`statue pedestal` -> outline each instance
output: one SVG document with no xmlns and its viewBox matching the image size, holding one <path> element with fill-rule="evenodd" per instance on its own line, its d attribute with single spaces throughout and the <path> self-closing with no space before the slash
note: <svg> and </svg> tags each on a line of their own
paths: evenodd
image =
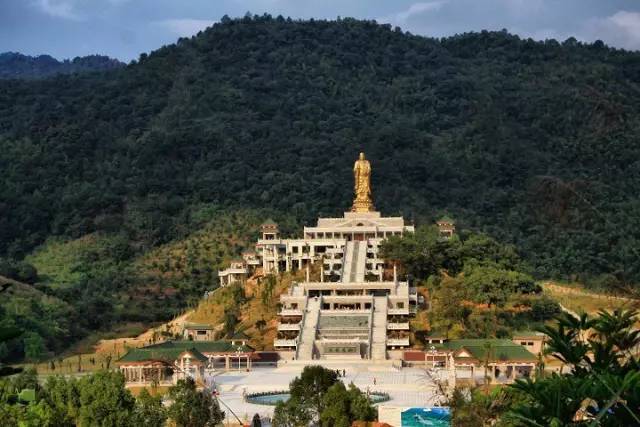
<svg viewBox="0 0 640 427">
<path fill-rule="evenodd" d="M 344 218 L 347 219 L 372 219 L 381 218 L 381 213 L 377 211 L 359 212 L 349 211 L 351 212 L 345 212 L 344 214 Z"/>
<path fill-rule="evenodd" d="M 353 203 L 352 212 L 363 213 L 369 212 L 373 212 L 374 210 L 373 204 L 371 200 L 369 199 L 362 200 L 360 199 L 356 199 Z"/>
</svg>

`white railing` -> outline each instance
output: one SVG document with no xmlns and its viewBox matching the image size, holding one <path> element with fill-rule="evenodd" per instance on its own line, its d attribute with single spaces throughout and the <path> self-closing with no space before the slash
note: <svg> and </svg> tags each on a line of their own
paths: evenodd
<svg viewBox="0 0 640 427">
<path fill-rule="evenodd" d="M 387 323 L 387 329 L 392 330 L 409 330 L 410 328 L 409 323 L 407 322 L 391 322 Z"/>
<path fill-rule="evenodd" d="M 409 338 L 387 338 L 387 346 L 408 346 L 409 344 Z"/>
<path fill-rule="evenodd" d="M 409 309 L 407 308 L 389 308 L 387 312 L 388 315 L 408 315 L 409 313 Z"/>
<path fill-rule="evenodd" d="M 301 309 L 297 309 L 285 308 L 286 309 L 281 309 L 281 311 L 279 313 L 280 316 L 300 316 L 304 313 L 303 312 Z"/>
<path fill-rule="evenodd" d="M 280 323 L 278 326 L 278 331 L 299 331 L 301 327 L 301 323 L 288 323 L 290 324 L 284 323 Z"/>
<path fill-rule="evenodd" d="M 274 346 L 277 347 L 296 347 L 297 343 L 297 339 L 275 339 L 274 342 Z"/>
<path fill-rule="evenodd" d="M 367 314 L 373 310 L 371 309 L 321 309 L 321 313 L 329 315 L 334 314 L 346 314 L 350 313 L 361 314 Z"/>
</svg>

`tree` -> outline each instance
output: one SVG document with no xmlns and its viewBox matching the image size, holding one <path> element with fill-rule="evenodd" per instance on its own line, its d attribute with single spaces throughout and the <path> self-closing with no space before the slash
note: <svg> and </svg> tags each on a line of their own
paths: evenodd
<svg viewBox="0 0 640 427">
<path fill-rule="evenodd" d="M 595 319 L 585 315 L 575 317 L 566 313 L 558 316 L 556 325 L 540 327 L 540 331 L 548 335 L 548 352 L 571 368 L 567 374 L 553 374 L 548 378 L 517 380 L 512 389 L 524 396 L 524 402 L 513 407 L 506 415 L 517 426 L 557 425 L 586 426 L 598 425 L 607 426 L 630 426 L 640 424 L 640 359 L 632 350 L 640 344 L 640 331 L 635 328 L 638 312 L 634 310 L 616 310 L 611 313 L 601 311 Z"/>
<path fill-rule="evenodd" d="M 171 420 L 176 423 L 176 427 L 213 427 L 224 420 L 224 412 L 220 410 L 218 403 L 211 395 L 205 391 L 197 391 L 195 382 L 191 377 L 183 380 L 179 380 L 176 386 L 171 387 L 169 391 L 169 397 L 173 400 L 173 404 L 169 408 L 168 415 Z"/>
<path fill-rule="evenodd" d="M 147 389 L 143 389 L 137 398 L 135 408 L 132 417 L 132 424 L 136 426 L 147 427 L 164 427 L 167 417 L 167 412 L 162 403 L 162 400 L 160 396 L 154 396 L 150 395 Z"/>
<path fill-rule="evenodd" d="M 516 271 L 503 269 L 496 264 L 486 264 L 468 263 L 464 269 L 464 284 L 469 287 L 475 300 L 486 303 L 490 306 L 494 305 L 501 307 L 505 304 L 510 295 L 516 293 L 526 293 L 539 292 L 539 288 L 534 281 L 529 275 Z"/>
<path fill-rule="evenodd" d="M 27 332 L 24 337 L 24 350 L 26 358 L 32 361 L 39 361 L 43 355 L 45 348 L 44 342 L 42 338 L 38 333 L 34 332 Z"/>
<path fill-rule="evenodd" d="M 262 423 L 260 415 L 256 413 L 253 418 L 252 420 L 251 427 L 262 427 Z"/>
<path fill-rule="evenodd" d="M 239 321 L 235 308 L 225 309 L 224 316 L 224 324 L 223 331 L 226 336 L 232 336 L 235 331 L 236 326 L 238 325 Z"/>
<path fill-rule="evenodd" d="M 135 399 L 128 390 L 124 387 L 125 383 L 123 374 L 119 372 L 101 371 L 93 375 L 83 377 L 78 380 L 77 387 L 79 395 L 78 425 L 96 425 L 118 427 L 129 426 L 135 405 Z"/>
<path fill-rule="evenodd" d="M 291 397 L 287 402 L 278 402 L 274 410 L 273 425 L 275 427 L 304 427 L 308 426 L 312 419 L 312 416 L 307 407 L 302 405 Z"/>
<path fill-rule="evenodd" d="M 266 322 L 264 319 L 260 319 L 255 322 L 255 327 L 260 331 L 262 331 L 266 326 Z"/>
<path fill-rule="evenodd" d="M 354 421 L 373 421 L 376 417 L 376 413 L 368 397 L 353 384 L 350 384 L 348 390 L 342 382 L 338 382 L 329 388 L 323 398 L 324 404 L 324 408 L 320 416 L 321 425 L 329 427 L 338 426 L 350 427 Z"/>
<path fill-rule="evenodd" d="M 291 400 L 300 404 L 301 406 L 306 407 L 313 418 L 318 418 L 324 408 L 323 397 L 330 387 L 338 382 L 338 376 L 336 371 L 325 368 L 321 366 L 305 366 L 300 376 L 295 378 L 290 384 Z"/>
<path fill-rule="evenodd" d="M 17 368 L 13 368 L 2 365 L 2 359 L 6 358 L 8 354 L 8 351 L 6 343 L 10 340 L 19 337 L 22 333 L 19 329 L 12 327 L 0 327 L 0 378 L 4 376 L 12 375 L 21 371 L 21 369 Z"/>
<path fill-rule="evenodd" d="M 349 396 L 343 382 L 337 382 L 329 388 L 323 397 L 323 408 L 320 414 L 320 422 L 323 427 L 348 427 L 351 425 L 350 414 L 350 403 Z"/>
<path fill-rule="evenodd" d="M 263 306 L 267 307 L 271 302 L 276 283 L 276 278 L 274 274 L 270 274 L 265 277 L 262 283 L 262 287 L 260 297 L 261 295 L 261 302 Z"/>
<path fill-rule="evenodd" d="M 291 398 L 285 403 L 279 403 L 276 407 L 274 417 L 274 426 L 289 427 L 296 427 L 305 426 L 312 421 L 319 422 L 322 426 L 335 427 L 342 426 L 349 427 L 354 420 L 370 421 L 375 419 L 375 411 L 366 395 L 352 384 L 347 389 L 339 379 L 336 371 L 327 369 L 320 366 L 306 366 L 300 376 L 295 378 L 290 385 Z"/>
</svg>

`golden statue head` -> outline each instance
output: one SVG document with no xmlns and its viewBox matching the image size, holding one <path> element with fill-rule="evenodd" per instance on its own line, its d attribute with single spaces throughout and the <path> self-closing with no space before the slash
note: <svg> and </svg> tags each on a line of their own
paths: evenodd
<svg viewBox="0 0 640 427">
<path fill-rule="evenodd" d="M 360 152 L 359 156 L 359 160 L 365 160 L 365 156 L 364 152 Z"/>
</svg>

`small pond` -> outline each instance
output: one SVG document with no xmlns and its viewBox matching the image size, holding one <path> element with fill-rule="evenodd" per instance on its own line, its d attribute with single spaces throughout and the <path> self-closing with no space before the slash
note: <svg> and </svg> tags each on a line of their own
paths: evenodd
<svg viewBox="0 0 640 427">
<path fill-rule="evenodd" d="M 290 393 L 286 392 L 266 392 L 264 393 L 256 393 L 247 395 L 246 400 L 250 403 L 261 405 L 270 405 L 275 406 L 279 402 L 286 402 L 290 397 Z M 383 393 L 375 392 L 370 394 L 371 403 L 375 404 L 387 401 L 390 399 L 387 393 Z"/>
</svg>

